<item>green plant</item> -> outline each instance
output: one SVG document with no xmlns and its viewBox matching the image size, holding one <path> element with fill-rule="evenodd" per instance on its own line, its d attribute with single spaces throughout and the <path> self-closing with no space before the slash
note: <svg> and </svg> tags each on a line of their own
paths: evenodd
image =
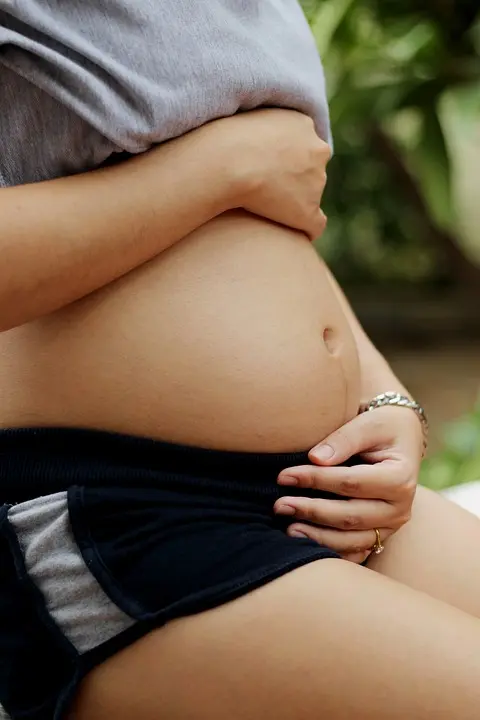
<svg viewBox="0 0 480 720">
<path fill-rule="evenodd" d="M 421 474 L 420 482 L 433 489 L 438 490 L 472 481 L 480 480 L 480 400 L 472 413 L 448 424 L 445 429 L 444 438 L 444 446 L 441 451 L 428 458 L 424 462 Z"/>
<path fill-rule="evenodd" d="M 456 3 L 430 0 L 304 0 L 305 11 L 312 27 L 325 66 L 335 144 L 335 160 L 330 164 L 325 206 L 329 219 L 329 230 L 320 248 L 342 280 L 350 284 L 373 280 L 388 282 L 450 282 L 476 293 L 480 285 L 478 215 L 479 174 L 480 72 L 480 7 L 477 0 L 460 0 Z"/>
</svg>

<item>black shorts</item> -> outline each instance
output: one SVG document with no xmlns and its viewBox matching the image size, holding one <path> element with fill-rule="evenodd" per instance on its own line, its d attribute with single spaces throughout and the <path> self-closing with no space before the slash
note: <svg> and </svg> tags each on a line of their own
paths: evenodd
<svg viewBox="0 0 480 720">
<path fill-rule="evenodd" d="M 94 431 L 62 429 L 25 429 L 0 431 L 0 495 L 3 506 L 0 511 L 0 704 L 6 717 L 16 720 L 59 720 L 64 717 L 80 680 L 95 666 L 153 629 L 175 618 L 200 612 L 227 602 L 311 561 L 339 557 L 336 553 L 309 540 L 288 538 L 285 531 L 291 519 L 274 516 L 273 503 L 286 492 L 276 484 L 278 473 L 286 467 L 309 463 L 306 454 L 263 454 L 219 452 Z M 287 494 L 306 494 L 290 487 Z"/>
</svg>

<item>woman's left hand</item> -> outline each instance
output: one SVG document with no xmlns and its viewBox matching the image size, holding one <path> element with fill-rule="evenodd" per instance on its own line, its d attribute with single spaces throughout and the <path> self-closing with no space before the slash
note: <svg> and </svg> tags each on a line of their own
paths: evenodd
<svg viewBox="0 0 480 720">
<path fill-rule="evenodd" d="M 309 452 L 309 459 L 314 464 L 286 469 L 278 476 L 279 485 L 331 492 L 349 498 L 345 500 L 284 496 L 275 503 L 274 509 L 277 514 L 291 516 L 294 521 L 289 527 L 288 534 L 293 537 L 307 537 L 338 552 L 343 557 L 357 563 L 363 562 L 371 552 L 376 540 L 375 528 L 379 530 L 382 543 L 410 519 L 420 465 L 423 453 L 423 435 L 420 420 L 412 410 L 396 406 L 386 406 L 359 415 L 329 436 Z M 340 465 L 354 456 L 359 456 L 366 463 L 349 466 Z"/>
</svg>

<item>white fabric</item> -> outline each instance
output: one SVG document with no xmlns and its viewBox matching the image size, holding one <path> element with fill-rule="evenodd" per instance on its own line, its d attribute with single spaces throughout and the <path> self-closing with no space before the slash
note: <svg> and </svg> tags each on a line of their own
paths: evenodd
<svg viewBox="0 0 480 720">
<path fill-rule="evenodd" d="M 444 496 L 448 498 L 465 509 L 480 517 L 480 481 L 455 486 L 444 491 Z"/>
</svg>

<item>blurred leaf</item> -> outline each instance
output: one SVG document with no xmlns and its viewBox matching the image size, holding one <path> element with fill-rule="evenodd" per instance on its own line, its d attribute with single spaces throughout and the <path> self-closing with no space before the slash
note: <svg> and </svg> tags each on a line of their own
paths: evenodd
<svg viewBox="0 0 480 720">
<path fill-rule="evenodd" d="M 421 483 L 436 490 L 440 490 L 451 486 L 480 480 L 480 402 L 471 414 L 464 417 L 455 422 L 448 424 L 445 428 L 444 448 L 433 456 L 426 459 L 423 464 L 420 479 Z"/>
<path fill-rule="evenodd" d="M 445 434 L 445 443 L 448 449 L 459 456 L 466 457 L 475 453 L 479 440 L 479 429 L 476 424 L 470 418 L 466 418 L 447 426 Z"/>
<path fill-rule="evenodd" d="M 323 55 L 329 50 L 333 38 L 340 25 L 345 18 L 348 11 L 353 4 L 353 0 L 325 0 L 320 6 L 312 22 L 312 29 L 315 36 L 320 53 Z"/>
<path fill-rule="evenodd" d="M 465 283 L 464 267 L 478 256 L 470 251 L 463 264 L 447 262 L 445 234 L 465 253 L 464 248 L 480 247 L 478 201 L 474 201 L 475 217 L 466 221 L 465 204 L 474 191 L 465 192 L 466 177 L 459 183 L 457 146 L 464 134 L 452 111 L 444 108 L 444 98 L 466 83 L 475 88 L 479 99 L 480 61 L 477 50 L 480 34 L 480 3 L 476 0 L 459 0 L 447 3 L 422 0 L 304 0 L 325 67 L 336 153 L 329 167 L 329 181 L 323 205 L 330 219 L 327 235 L 319 245 L 341 281 L 348 283 L 390 282 L 435 284 L 449 282 Z M 398 179 L 398 170 L 371 140 L 372 124 L 388 130 L 398 142 L 400 161 L 415 185 L 424 207 L 419 206 Z M 478 164 L 470 160 L 470 177 L 479 177 Z M 480 126 L 480 109 L 478 105 L 470 116 Z"/>
<path fill-rule="evenodd" d="M 452 197 L 456 212 L 459 243 L 474 261 L 480 262 L 480 171 L 480 82 L 453 89 L 442 96 L 439 111 L 439 117 L 445 136 L 452 168 Z"/>
<path fill-rule="evenodd" d="M 423 119 L 423 130 L 415 151 L 410 154 L 409 163 L 419 184 L 420 189 L 434 221 L 441 228 L 449 230 L 453 227 L 455 218 L 452 205 L 450 174 L 450 163 L 443 133 L 439 120 L 436 108 L 425 108 Z"/>
</svg>

